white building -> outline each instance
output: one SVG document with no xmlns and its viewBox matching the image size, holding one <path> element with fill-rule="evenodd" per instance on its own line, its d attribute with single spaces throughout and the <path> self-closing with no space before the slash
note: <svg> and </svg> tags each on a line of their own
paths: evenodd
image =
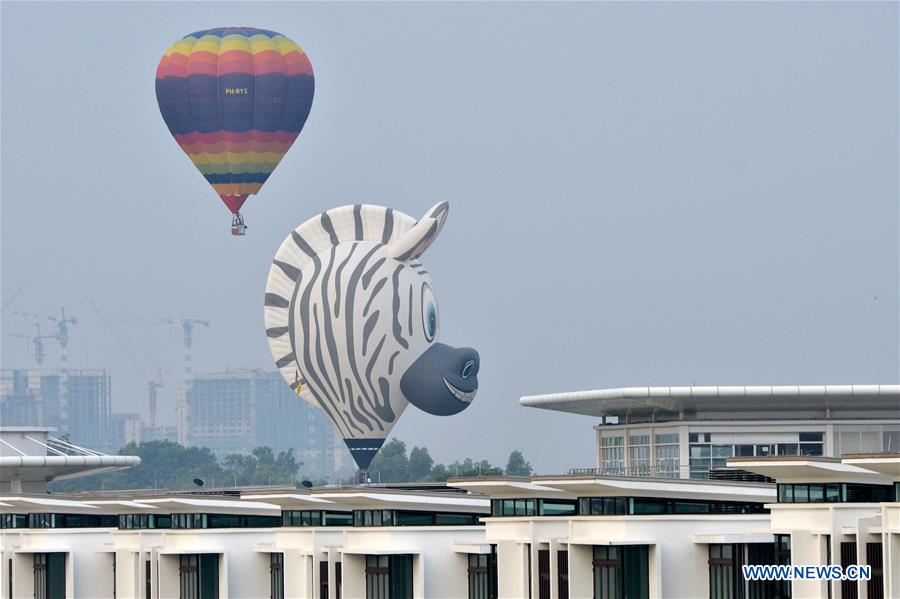
<svg viewBox="0 0 900 599">
<path fill-rule="evenodd" d="M 593 470 L 599 474 L 691 478 L 709 478 L 711 470 L 725 467 L 727 458 L 801 455 L 839 457 L 845 453 L 900 452 L 900 385 L 826 385 L 822 386 L 737 386 L 631 387 L 530 396 L 520 398 L 520 405 L 585 415 L 596 418 L 596 451 Z"/>
<path fill-rule="evenodd" d="M 0 499 L 0 597 L 109 597 L 143 599 L 271 598 L 362 599 L 513 599 L 788 598 L 880 599 L 900 596 L 900 453 L 889 453 L 896 442 L 900 386 L 851 386 L 845 387 L 638 388 L 522 399 L 522 403 L 600 416 L 605 422 L 597 427 L 597 468 L 561 475 L 451 479 L 447 485 L 421 485 L 207 490 L 181 493 L 122 492 L 49 497 L 35 479 L 51 479 L 60 472 L 40 470 L 32 477 L 22 459 L 15 472 L 18 485 L 6 480 Z M 741 566 L 831 565 L 869 567 L 867 580 L 746 580 Z"/>
</svg>

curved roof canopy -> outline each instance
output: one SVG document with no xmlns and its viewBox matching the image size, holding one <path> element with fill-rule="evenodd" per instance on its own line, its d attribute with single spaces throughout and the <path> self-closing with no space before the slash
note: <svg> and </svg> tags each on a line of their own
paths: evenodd
<svg viewBox="0 0 900 599">
<path fill-rule="evenodd" d="M 662 421 L 676 419 L 710 419 L 719 417 L 773 420 L 786 417 L 822 418 L 827 416 L 836 417 L 845 412 L 844 416 L 858 418 L 861 410 L 874 417 L 897 417 L 897 407 L 900 403 L 900 385 L 820 385 L 816 386 L 694 386 L 672 387 L 627 387 L 552 394 L 525 396 L 519 399 L 520 405 L 592 416 L 614 416 L 625 419 L 629 422 Z"/>
</svg>

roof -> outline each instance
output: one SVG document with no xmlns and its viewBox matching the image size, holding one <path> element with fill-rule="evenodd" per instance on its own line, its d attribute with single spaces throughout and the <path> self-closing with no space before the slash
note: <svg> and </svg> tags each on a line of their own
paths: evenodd
<svg viewBox="0 0 900 599">
<path fill-rule="evenodd" d="M 684 415 L 686 419 L 701 413 L 728 413 L 732 417 L 739 413 L 749 418 L 770 420 L 779 418 L 778 414 L 805 412 L 822 413 L 826 408 L 833 412 L 847 410 L 849 417 L 858 417 L 859 410 L 884 412 L 884 417 L 897 418 L 897 407 L 900 403 L 900 384 L 878 385 L 854 385 L 778 386 L 697 386 L 625 387 L 540 395 L 522 396 L 519 401 L 522 406 L 540 408 L 593 416 L 615 416 L 628 418 L 631 422 Z"/>
<path fill-rule="evenodd" d="M 474 492 L 483 492 L 494 498 L 527 498 L 531 497 L 554 498 L 570 498 L 596 496 L 621 496 L 687 498 L 713 500 L 764 502 L 773 500 L 775 496 L 775 485 L 764 483 L 637 477 L 618 477 L 587 475 L 544 475 L 527 479 L 498 477 L 486 478 L 454 479 L 453 484 Z"/>
<path fill-rule="evenodd" d="M 882 459 L 868 458 L 872 465 L 856 460 L 840 460 L 833 458 L 798 456 L 746 457 L 727 458 L 728 466 L 768 476 L 780 483 L 833 482 L 889 485 L 891 480 L 884 470 L 891 468 L 896 472 L 900 469 L 900 456 L 893 454 L 892 458 Z"/>
</svg>

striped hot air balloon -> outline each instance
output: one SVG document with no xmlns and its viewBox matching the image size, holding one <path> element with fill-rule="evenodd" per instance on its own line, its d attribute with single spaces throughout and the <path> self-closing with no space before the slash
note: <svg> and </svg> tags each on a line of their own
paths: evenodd
<svg viewBox="0 0 900 599">
<path fill-rule="evenodd" d="M 232 233 L 243 234 L 243 220 L 238 211 L 250 195 L 257 193 L 299 135 L 310 112 L 314 93 L 314 78 L 311 63 L 302 49 L 288 37 L 273 31 L 244 27 L 230 27 L 198 31 L 179 40 L 168 49 L 159 64 L 156 76 L 156 94 L 161 114 L 171 134 L 234 215 Z"/>
</svg>

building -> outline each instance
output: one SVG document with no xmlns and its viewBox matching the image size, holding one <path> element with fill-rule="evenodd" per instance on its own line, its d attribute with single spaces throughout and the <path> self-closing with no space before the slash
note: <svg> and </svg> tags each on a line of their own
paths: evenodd
<svg viewBox="0 0 900 599">
<path fill-rule="evenodd" d="M 881 451 L 893 447 L 899 386 L 853 386 L 839 388 L 688 388 L 659 399 L 660 390 L 611 390 L 554 400 L 558 409 L 585 410 L 604 419 L 597 433 L 599 467 L 559 475 L 457 478 L 444 484 L 289 487 L 168 492 L 144 490 L 47 496 L 38 483 L 61 473 L 41 470 L 50 464 L 18 458 L 16 484 L 7 483 L 0 498 L 0 591 L 10 597 L 233 598 L 388 599 L 628 599 L 675 598 L 744 599 L 881 599 L 900 597 L 900 453 Z M 702 468 L 661 467 L 660 457 L 706 457 L 693 446 L 729 446 L 733 454 Z M 622 438 L 619 471 L 607 470 L 607 431 Z M 880 450 L 847 454 L 847 447 L 868 446 L 877 440 Z M 820 442 L 799 435 L 821 432 Z"/>
<path fill-rule="evenodd" d="M 539 599 L 760 598 L 895 598 L 900 574 L 900 454 L 867 454 L 835 459 L 798 457 L 734 458 L 739 467 L 775 478 L 777 483 L 588 475 L 453 478 L 446 486 L 373 486 L 231 490 L 178 493 L 131 492 L 61 496 L 17 494 L 0 496 L 1 586 L 14 597 L 233 598 Z M 868 567 L 866 580 L 751 580 L 744 577 L 742 566 L 799 568 L 831 564 Z"/>
<path fill-rule="evenodd" d="M 335 452 L 339 442 L 334 426 L 323 411 L 298 398 L 277 372 L 265 372 L 257 370 L 233 370 L 224 372 L 195 375 L 186 387 L 181 431 L 178 435 L 190 446 L 208 447 L 220 458 L 229 453 L 248 453 L 258 446 L 268 446 L 276 453 L 293 448 L 296 460 L 304 462 L 304 471 L 323 476 L 335 472 L 339 462 Z"/>
<path fill-rule="evenodd" d="M 5 426 L 36 426 L 53 428 L 72 442 L 109 451 L 116 450 L 110 430 L 111 398 L 111 379 L 107 370 L 99 369 L 55 370 L 45 369 L 3 369 L 0 373 L 0 421 Z"/>
<path fill-rule="evenodd" d="M 839 457 L 843 454 L 900 451 L 900 385 L 828 385 L 822 386 L 774 386 L 632 387 L 521 397 L 520 405 L 585 415 L 595 418 L 596 452 L 592 471 L 602 474 L 704 479 L 725 465 L 730 457 L 805 456 Z"/>
</svg>

